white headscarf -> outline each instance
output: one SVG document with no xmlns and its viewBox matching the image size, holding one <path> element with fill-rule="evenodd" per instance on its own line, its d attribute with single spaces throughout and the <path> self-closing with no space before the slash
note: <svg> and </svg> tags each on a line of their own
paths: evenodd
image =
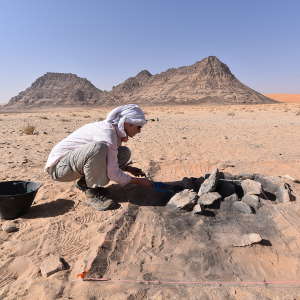
<svg viewBox="0 0 300 300">
<path fill-rule="evenodd" d="M 106 121 L 117 126 L 120 133 L 121 137 L 126 137 L 127 135 L 124 128 L 124 122 L 129 123 L 138 126 L 143 126 L 146 122 L 145 116 L 143 111 L 140 109 L 138 105 L 134 104 L 129 104 L 117 107 L 110 112 L 107 116 L 105 120 Z"/>
</svg>

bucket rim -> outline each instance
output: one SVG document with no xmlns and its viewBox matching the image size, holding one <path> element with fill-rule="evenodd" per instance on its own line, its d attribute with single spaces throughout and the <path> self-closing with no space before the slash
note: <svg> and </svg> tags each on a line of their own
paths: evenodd
<svg viewBox="0 0 300 300">
<path fill-rule="evenodd" d="M 0 199 L 6 197 L 14 197 L 22 195 L 30 194 L 31 193 L 35 193 L 40 189 L 43 184 L 39 182 L 34 181 L 18 180 L 11 180 L 7 181 L 0 181 L 0 186 L 2 182 L 3 183 L 35 183 L 36 185 L 35 189 L 32 191 L 24 193 L 11 195 L 6 195 L 4 194 L 0 195 Z"/>
</svg>

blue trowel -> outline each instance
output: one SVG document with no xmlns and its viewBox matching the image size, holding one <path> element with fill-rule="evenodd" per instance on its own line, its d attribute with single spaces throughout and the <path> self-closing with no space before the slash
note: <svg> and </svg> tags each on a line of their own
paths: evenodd
<svg viewBox="0 0 300 300">
<path fill-rule="evenodd" d="M 161 182 L 153 182 L 153 186 L 155 191 L 158 192 L 165 193 L 169 193 L 171 195 L 183 190 L 184 188 L 180 186 L 176 185 L 172 185 Z"/>
</svg>

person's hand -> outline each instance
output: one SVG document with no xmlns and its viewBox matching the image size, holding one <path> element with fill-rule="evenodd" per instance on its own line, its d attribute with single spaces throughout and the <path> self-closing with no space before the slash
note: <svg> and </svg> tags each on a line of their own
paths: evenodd
<svg viewBox="0 0 300 300">
<path fill-rule="evenodd" d="M 152 181 L 148 180 L 150 179 L 144 178 L 138 178 L 134 177 L 134 179 L 133 177 L 130 183 L 132 183 L 140 185 L 147 187 L 152 187 L 153 185 Z"/>
<path fill-rule="evenodd" d="M 146 175 L 141 169 L 134 167 L 130 166 L 127 166 L 125 169 L 125 171 L 127 171 L 133 175 L 139 177 L 139 176 L 144 177 L 146 177 Z"/>
</svg>

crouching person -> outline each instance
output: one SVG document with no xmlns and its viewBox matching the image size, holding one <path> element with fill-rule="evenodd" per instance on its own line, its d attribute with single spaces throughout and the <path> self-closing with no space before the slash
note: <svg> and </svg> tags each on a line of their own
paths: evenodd
<svg viewBox="0 0 300 300">
<path fill-rule="evenodd" d="M 116 108 L 109 113 L 104 121 L 100 121 L 87 124 L 76 130 L 53 147 L 49 155 L 45 168 L 53 180 L 65 182 L 73 181 L 77 180 L 76 186 L 85 192 L 87 200 L 87 204 L 98 210 L 107 210 L 113 208 L 116 203 L 106 195 L 109 195 L 104 187 L 111 180 L 123 186 L 129 183 L 132 183 L 148 187 L 152 185 L 152 182 L 145 178 L 141 178 L 136 176 L 145 176 L 142 170 L 128 165 L 130 161 L 131 152 L 127 147 L 121 146 L 122 142 L 126 142 L 140 132 L 146 122 L 144 113 L 137 105 L 131 104 L 127 104 Z M 133 176 L 129 175 L 123 171 L 130 172 Z"/>
</svg>

